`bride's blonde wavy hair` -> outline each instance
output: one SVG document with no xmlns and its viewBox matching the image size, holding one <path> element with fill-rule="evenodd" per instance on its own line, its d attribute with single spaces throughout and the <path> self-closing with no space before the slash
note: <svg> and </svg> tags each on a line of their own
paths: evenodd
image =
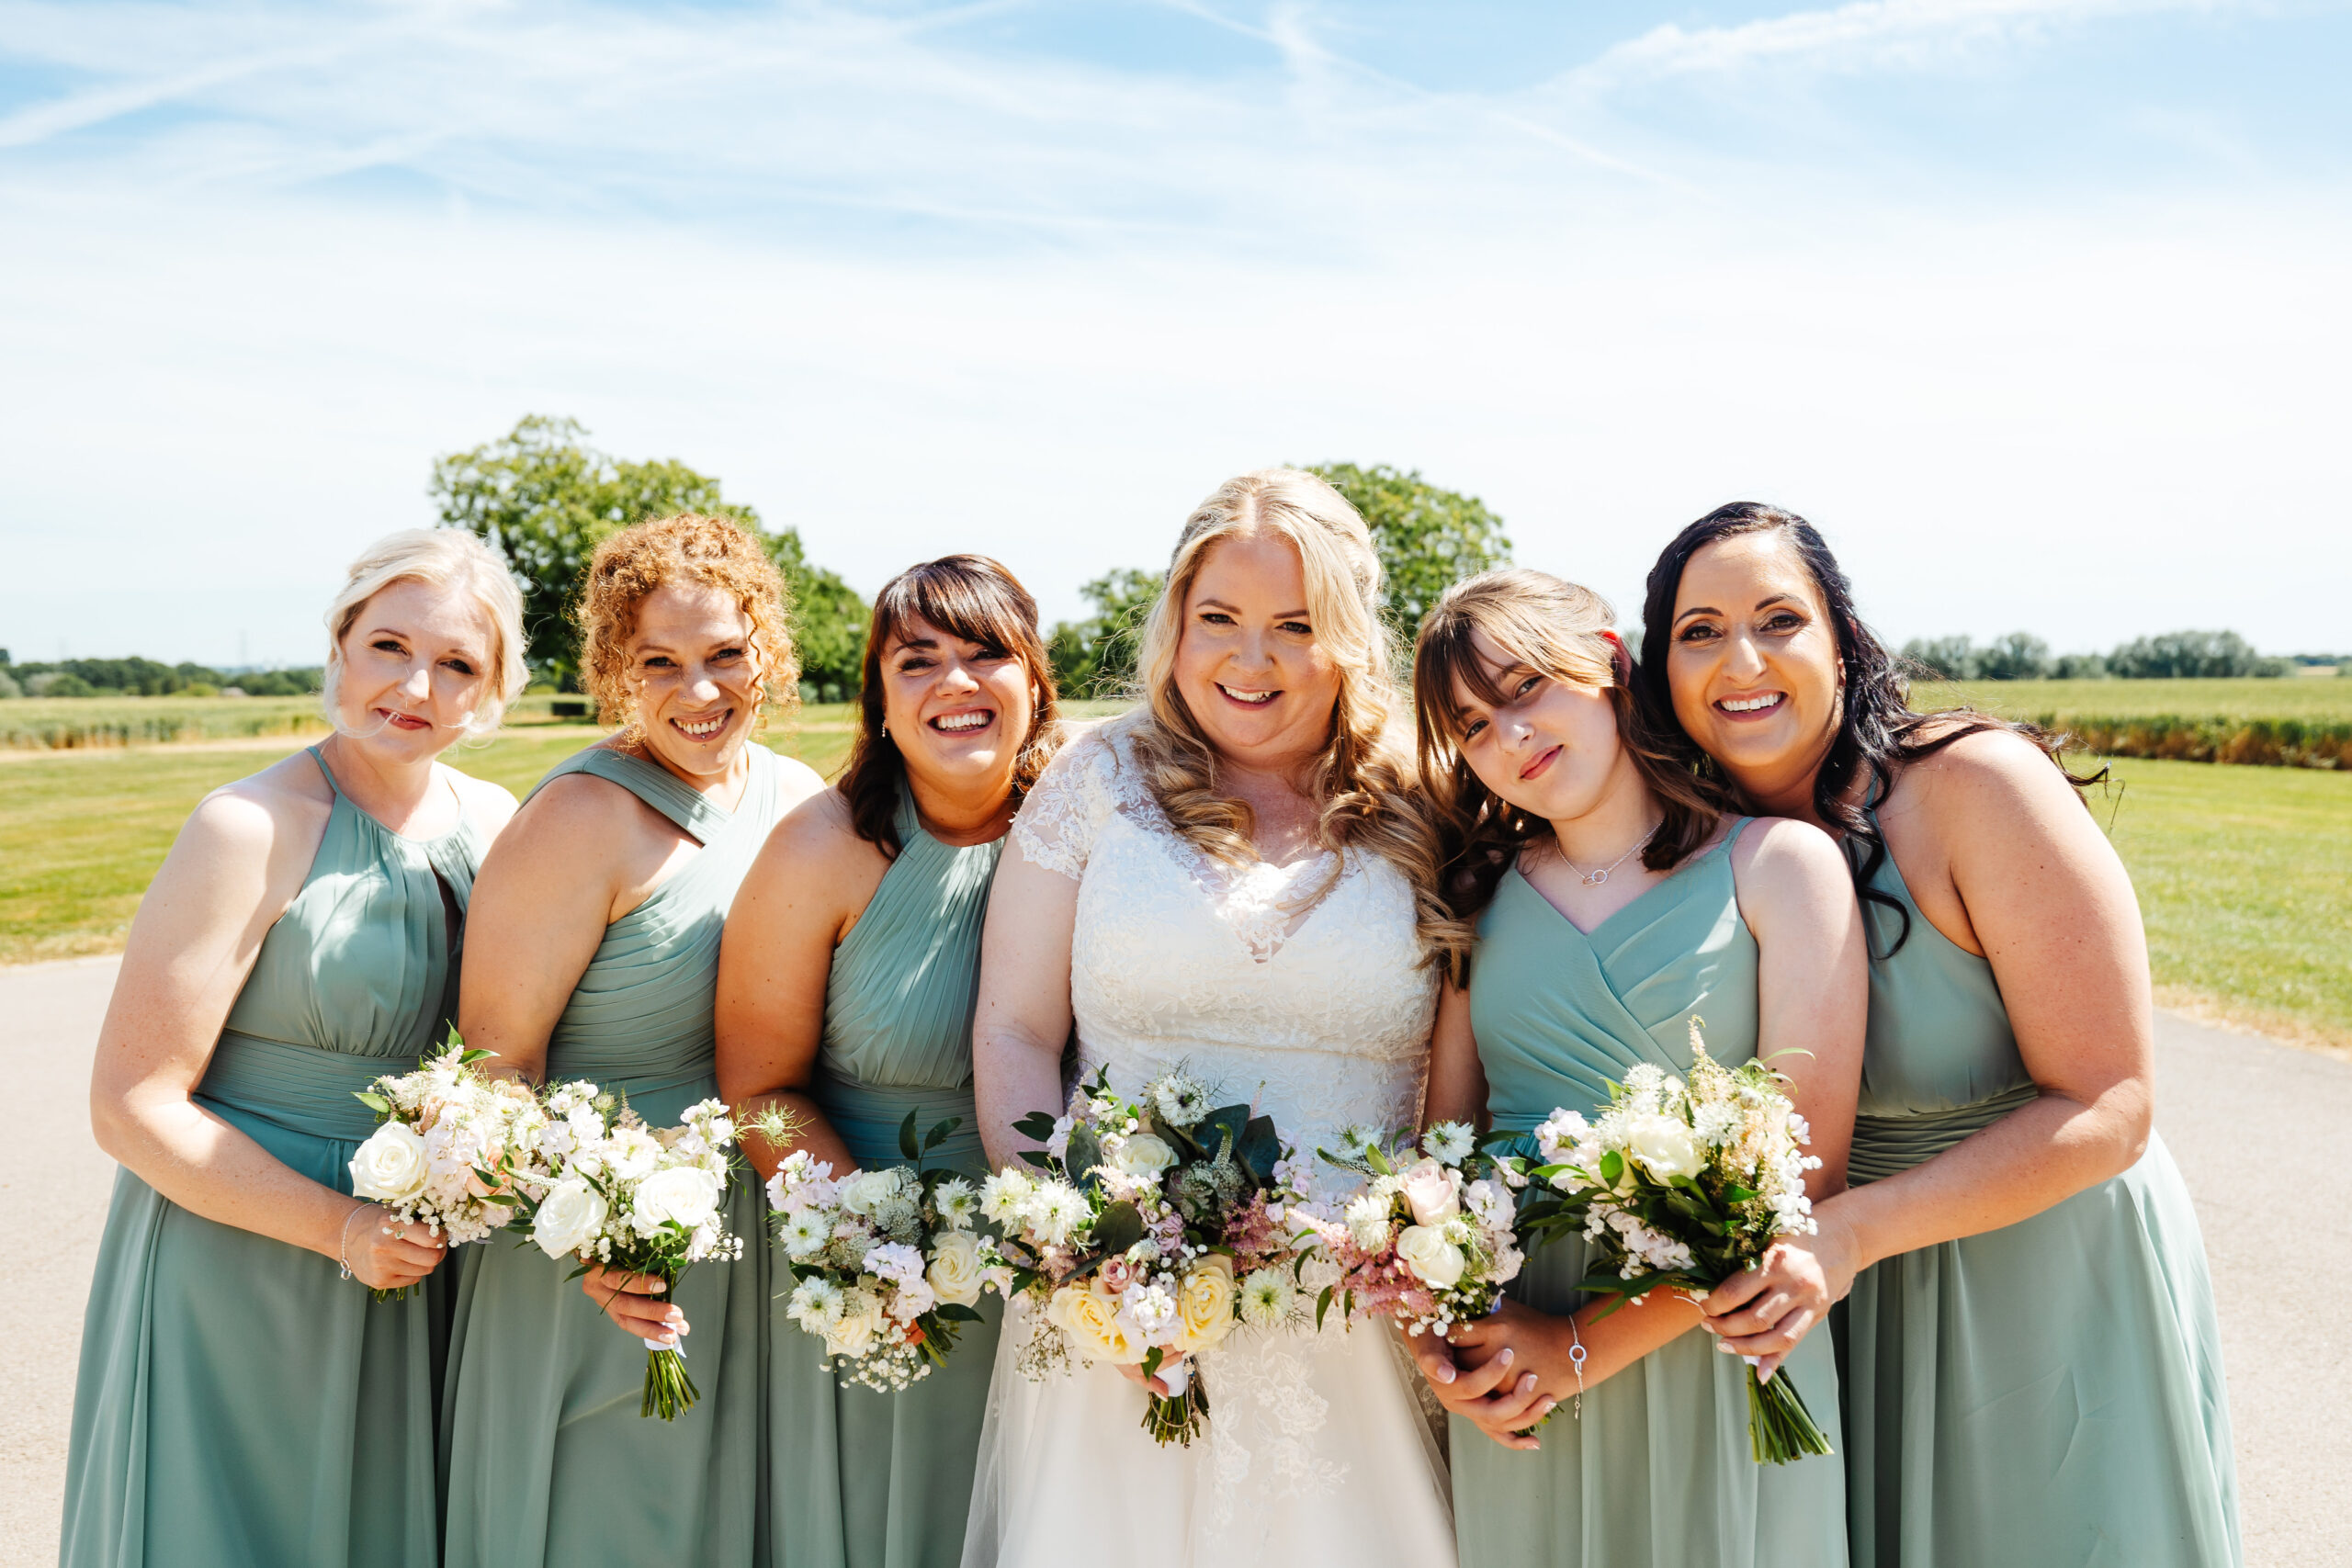
<svg viewBox="0 0 2352 1568">
<path fill-rule="evenodd" d="M 1231 536 L 1272 534 L 1289 543 L 1300 556 L 1313 634 L 1340 675 L 1329 739 L 1309 783 L 1322 804 L 1315 837 L 1324 849 L 1363 849 L 1396 866 L 1415 891 L 1418 932 L 1432 960 L 1447 913 L 1435 896 L 1439 848 L 1420 796 L 1396 677 L 1396 651 L 1379 613 L 1382 570 L 1369 529 L 1353 507 L 1322 479 L 1297 469 L 1272 468 L 1243 474 L 1220 486 L 1188 516 L 1172 554 L 1164 587 L 1142 626 L 1136 675 L 1146 707 L 1130 722 L 1133 750 L 1144 780 L 1172 829 L 1217 862 L 1244 868 L 1259 860 L 1250 841 L 1251 808 L 1219 789 L 1218 754 L 1176 685 L 1176 667 L 1189 593 L 1214 547 Z M 1302 908 L 1322 897 L 1342 871 L 1336 864 L 1329 877 L 1295 901 Z"/>
</svg>

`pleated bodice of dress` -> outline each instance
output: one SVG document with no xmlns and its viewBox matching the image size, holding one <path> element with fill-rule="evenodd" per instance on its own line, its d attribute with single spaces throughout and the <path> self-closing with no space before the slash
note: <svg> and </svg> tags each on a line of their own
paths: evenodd
<svg viewBox="0 0 2352 1568">
<path fill-rule="evenodd" d="M 68 1459 L 61 1560 L 71 1568 L 238 1568 L 256 1562 L 299 1562 L 334 1568 L 433 1568 L 438 1559 L 435 1437 L 446 1351 L 452 1269 L 442 1267 L 401 1300 L 378 1303 L 330 1257 L 189 1213 L 125 1169 L 119 1176 L 88 1300 Z M 405 1071 L 442 1041 L 457 998 L 457 932 L 488 837 L 469 813 L 447 835 L 422 840 L 396 834 L 349 801 L 317 747 L 310 753 L 335 795 L 325 830 L 299 892 L 266 935 L 193 1098 L 303 1178 L 348 1194 L 348 1162 L 377 1120 L 353 1094 L 380 1075 Z"/>
<path fill-rule="evenodd" d="M 555 766 L 533 792 L 567 774 L 584 773 L 618 784 L 697 840 L 700 850 L 635 908 L 611 923 L 549 1037 L 546 1070 L 550 1078 L 585 1078 L 628 1096 L 642 1116 L 658 1124 L 702 1096 L 691 1090 L 714 1081 L 715 1043 L 713 1014 L 721 938 L 731 902 L 776 817 L 779 763 L 766 746 L 747 748 L 751 769 L 742 796 L 730 813 L 653 762 L 605 747 L 590 748 Z"/>
<path fill-rule="evenodd" d="M 1461 1418 L 1452 1421 L 1455 1517 L 1464 1568 L 1613 1568 L 1627 1563 L 1696 1568 L 1839 1568 L 1846 1561 L 1845 1470 L 1838 1455 L 1767 1467 L 1751 1457 L 1745 1367 L 1694 1329 L 1590 1390 L 1578 1412 L 1564 1407 L 1544 1427 L 1540 1451 L 1506 1451 Z M 1469 977 L 1471 1017 L 1496 1127 L 1526 1132 L 1559 1108 L 1593 1115 L 1631 1066 L 1647 1062 L 1679 1075 L 1690 1065 L 1690 1020 L 1701 1018 L 1707 1053 L 1727 1066 L 1752 1059 L 1758 1047 L 1759 949 L 1739 910 L 1731 854 L 1745 821 L 1587 933 L 1566 918 L 1516 868 L 1505 874 L 1481 919 Z M 1582 1236 L 1567 1235 L 1534 1251 L 1511 1292 L 1532 1307 L 1563 1315 L 1594 1299 L 1577 1287 L 1598 1260 Z M 1801 1344 L 1785 1367 L 1822 1428 L 1837 1431 L 1839 1391 L 1826 1334 Z"/>
</svg>

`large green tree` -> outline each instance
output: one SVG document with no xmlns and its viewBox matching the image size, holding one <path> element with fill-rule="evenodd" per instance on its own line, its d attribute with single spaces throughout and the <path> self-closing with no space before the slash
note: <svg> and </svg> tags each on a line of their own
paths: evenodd
<svg viewBox="0 0 2352 1568">
<path fill-rule="evenodd" d="M 820 690 L 854 691 L 863 651 L 865 604 L 838 575 L 808 563 L 795 529 L 767 530 L 754 507 L 725 499 L 720 481 L 675 460 L 634 461 L 610 457 L 587 444 L 587 432 L 573 419 L 527 415 L 503 438 L 435 460 L 430 489 L 443 525 L 470 529 L 501 552 L 524 585 L 527 656 L 537 674 L 566 690 L 578 690 L 578 630 L 572 617 L 582 576 L 597 545 L 609 535 L 636 522 L 684 511 L 729 517 L 757 535 L 786 581 L 804 678 Z"/>
<path fill-rule="evenodd" d="M 1509 561 L 1510 546 L 1502 520 L 1477 499 L 1427 483 L 1417 470 L 1333 462 L 1309 468 L 1336 489 L 1365 517 L 1382 562 L 1385 588 L 1383 614 L 1402 643 L 1408 646 L 1438 596 L 1455 581 Z M 1127 567 L 1088 582 L 1080 590 L 1095 612 L 1084 620 L 1057 624 L 1050 643 L 1058 684 L 1067 696 L 1114 695 L 1132 679 L 1141 621 L 1161 588 L 1165 573 Z"/>
</svg>

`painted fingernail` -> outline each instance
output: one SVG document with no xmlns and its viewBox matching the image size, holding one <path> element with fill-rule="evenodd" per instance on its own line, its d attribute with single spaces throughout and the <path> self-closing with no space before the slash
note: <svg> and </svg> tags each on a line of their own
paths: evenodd
<svg viewBox="0 0 2352 1568">
<path fill-rule="evenodd" d="M 1457 1376 L 1456 1369 L 1450 1363 L 1438 1365 L 1432 1375 L 1438 1382 L 1450 1384 L 1454 1382 Z"/>
<path fill-rule="evenodd" d="M 651 1282 L 650 1287 L 650 1292 L 658 1293 L 666 1291 L 666 1283 L 657 1279 Z"/>
<path fill-rule="evenodd" d="M 1507 1367 L 1511 1364 L 1514 1358 L 1514 1353 L 1510 1348 L 1507 1348 L 1502 1351 L 1498 1359 L 1498 1365 L 1501 1367 Z"/>
<path fill-rule="evenodd" d="M 1719 1337 L 1716 1341 L 1717 1351 L 1728 1354 L 1735 1353 L 1733 1346 Z"/>
</svg>

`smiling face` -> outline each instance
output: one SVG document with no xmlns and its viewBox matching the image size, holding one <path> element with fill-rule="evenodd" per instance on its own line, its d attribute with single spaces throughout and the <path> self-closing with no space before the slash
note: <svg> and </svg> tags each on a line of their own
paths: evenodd
<svg viewBox="0 0 2352 1568">
<path fill-rule="evenodd" d="M 401 763 L 427 760 L 464 737 L 476 714 L 492 698 L 494 627 L 478 599 L 465 591 L 404 578 L 383 588 L 359 606 L 340 645 L 342 669 L 336 690 L 337 715 L 346 739 Z"/>
<path fill-rule="evenodd" d="M 987 782 L 1009 795 L 1021 751 L 1030 733 L 1038 698 L 1037 682 L 1023 660 L 1007 649 L 966 640 L 917 616 L 892 630 L 882 655 L 885 722 L 912 780 L 944 791 L 960 791 Z"/>
<path fill-rule="evenodd" d="M 1455 682 L 1454 709 L 1461 755 L 1488 791 L 1514 807 L 1554 824 L 1583 818 L 1618 790 L 1645 787 L 1622 741 L 1615 709 L 1605 689 L 1578 683 L 1539 671 L 1477 630 L 1470 638 L 1492 690 L 1484 695 L 1464 680 Z"/>
<path fill-rule="evenodd" d="M 754 640 L 755 625 L 731 595 L 721 589 L 672 581 L 651 591 L 637 605 L 635 629 L 627 645 L 628 680 L 636 696 L 638 728 L 650 752 L 682 778 L 705 781 L 727 773 L 742 754 L 762 710 L 763 664 Z"/>
<path fill-rule="evenodd" d="M 1750 798 L 1768 805 L 1808 800 L 1813 777 L 1835 739 L 1840 720 L 1842 662 L 1818 588 L 1783 532 L 1770 530 L 1723 538 L 1693 553 L 1684 570 L 1675 601 L 1667 671 L 1676 716 L 1691 739 L 1720 763 Z"/>
<path fill-rule="evenodd" d="M 1341 680 L 1340 669 L 1318 641 L 1309 616 L 1305 572 L 1297 549 L 1277 533 L 1236 533 L 1207 547 L 1186 592 L 1173 671 L 1175 685 L 1207 739 L 1222 755 L 1242 765 L 1275 772 L 1291 772 L 1321 753 L 1329 741 Z"/>
</svg>

